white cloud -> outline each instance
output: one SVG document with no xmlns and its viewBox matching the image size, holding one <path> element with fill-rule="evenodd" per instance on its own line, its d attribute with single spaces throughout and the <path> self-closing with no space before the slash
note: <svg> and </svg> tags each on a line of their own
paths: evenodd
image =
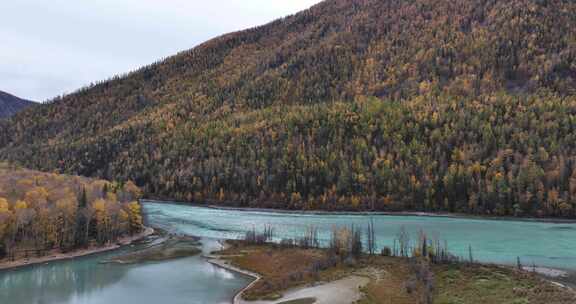
<svg viewBox="0 0 576 304">
<path fill-rule="evenodd" d="M 321 0 L 208 0 L 50 0 L 0 1 L 0 46 L 0 89 L 19 96 L 36 100 L 44 100 L 66 92 L 70 92 L 87 84 L 129 71 L 189 48 L 218 35 L 262 24 L 309 7 Z"/>
</svg>

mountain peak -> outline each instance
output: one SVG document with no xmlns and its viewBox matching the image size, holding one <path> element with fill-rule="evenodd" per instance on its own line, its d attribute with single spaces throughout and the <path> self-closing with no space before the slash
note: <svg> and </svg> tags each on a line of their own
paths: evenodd
<svg viewBox="0 0 576 304">
<path fill-rule="evenodd" d="M 11 116 L 34 104 L 34 102 L 22 99 L 8 93 L 0 91 L 0 119 L 7 118 Z"/>
</svg>

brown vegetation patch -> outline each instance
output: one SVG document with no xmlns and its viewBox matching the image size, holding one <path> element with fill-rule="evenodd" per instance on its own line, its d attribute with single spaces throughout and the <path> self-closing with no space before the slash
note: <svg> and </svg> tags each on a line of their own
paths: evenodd
<svg viewBox="0 0 576 304">
<path fill-rule="evenodd" d="M 400 258 L 384 257 L 371 257 L 363 260 L 363 264 L 373 270 L 370 276 L 372 281 L 363 289 L 365 296 L 358 304 L 371 304 L 375 303 L 384 304 L 411 304 L 416 303 L 419 295 L 418 290 L 412 293 L 408 293 L 406 287 L 406 283 L 409 279 L 411 275 L 407 262 Z"/>
<path fill-rule="evenodd" d="M 435 303 L 442 304 L 458 303 L 475 304 L 491 303 L 512 304 L 521 304 L 525 303 L 536 304 L 561 304 L 576 303 L 576 295 L 568 290 L 554 285 L 537 277 L 533 274 L 496 266 L 472 265 L 442 265 L 435 268 L 437 282 L 437 294 Z"/>
<path fill-rule="evenodd" d="M 234 245 L 230 248 L 219 253 L 227 260 L 231 262 L 234 266 L 260 274 L 262 279 L 255 284 L 243 294 L 245 300 L 268 299 L 275 299 L 280 297 L 279 293 L 294 287 L 305 285 L 308 283 L 322 281 L 331 281 L 342 277 L 346 272 L 345 268 L 339 267 L 334 267 L 329 269 L 319 270 L 316 266 L 328 258 L 328 254 L 325 250 L 314 249 L 284 248 L 267 245 L 262 246 L 256 245 L 243 245 L 239 242 L 233 242 Z"/>
</svg>

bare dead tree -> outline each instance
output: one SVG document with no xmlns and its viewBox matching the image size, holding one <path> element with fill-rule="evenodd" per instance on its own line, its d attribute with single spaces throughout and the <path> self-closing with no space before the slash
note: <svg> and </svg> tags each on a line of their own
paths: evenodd
<svg viewBox="0 0 576 304">
<path fill-rule="evenodd" d="M 397 236 L 397 238 L 399 245 L 399 255 L 402 257 L 407 257 L 409 256 L 410 248 L 410 237 L 404 226 L 402 226 Z"/>
<path fill-rule="evenodd" d="M 374 255 L 375 251 L 376 251 L 375 236 L 374 222 L 372 218 L 371 217 L 368 223 L 366 234 L 367 238 L 367 249 L 370 255 Z"/>
</svg>

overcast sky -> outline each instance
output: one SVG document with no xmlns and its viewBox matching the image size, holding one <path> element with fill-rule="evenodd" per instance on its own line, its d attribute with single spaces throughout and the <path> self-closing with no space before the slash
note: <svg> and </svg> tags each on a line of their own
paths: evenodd
<svg viewBox="0 0 576 304">
<path fill-rule="evenodd" d="M 69 93 L 89 83 L 108 78 L 116 74 L 127 72 L 194 46 L 218 35 L 263 24 L 312 6 L 321 0 L 1 0 L 0 8 L 0 90 L 28 99 L 43 101 L 64 93 Z"/>
</svg>

